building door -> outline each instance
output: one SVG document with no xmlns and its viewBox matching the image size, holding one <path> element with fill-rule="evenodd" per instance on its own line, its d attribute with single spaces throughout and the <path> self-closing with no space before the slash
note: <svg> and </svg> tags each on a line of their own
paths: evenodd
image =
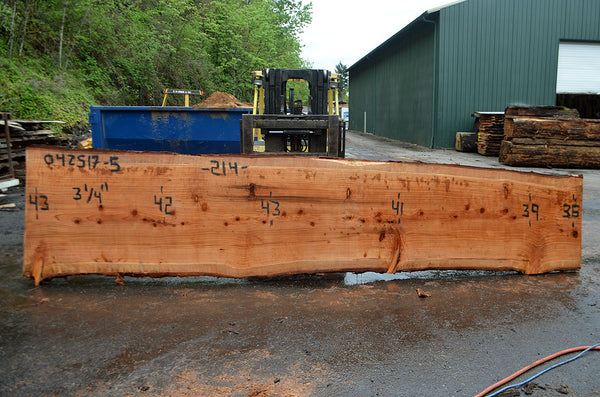
<svg viewBox="0 0 600 397">
<path fill-rule="evenodd" d="M 556 94 L 557 92 L 556 105 L 577 109 L 583 118 L 600 118 L 600 42 L 586 42 L 560 41 L 559 49 Z"/>
</svg>

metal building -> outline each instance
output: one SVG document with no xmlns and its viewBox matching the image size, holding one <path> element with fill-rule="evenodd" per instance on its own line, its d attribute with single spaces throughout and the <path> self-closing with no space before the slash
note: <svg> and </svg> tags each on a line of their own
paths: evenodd
<svg viewBox="0 0 600 397">
<path fill-rule="evenodd" d="M 473 124 L 471 114 L 475 111 L 502 111 L 509 105 L 554 105 L 571 97 L 557 94 L 585 94 L 589 96 L 588 104 L 599 98 L 600 90 L 600 0 L 465 0 L 427 11 L 349 68 L 350 129 L 367 132 L 425 146 L 440 148 L 453 146 L 456 131 L 471 131 Z"/>
</svg>

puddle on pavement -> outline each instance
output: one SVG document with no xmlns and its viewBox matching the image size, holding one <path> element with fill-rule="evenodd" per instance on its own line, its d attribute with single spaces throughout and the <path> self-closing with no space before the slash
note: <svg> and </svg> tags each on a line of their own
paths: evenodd
<svg viewBox="0 0 600 397">
<path fill-rule="evenodd" d="M 306 286 L 316 284 L 338 284 L 348 286 L 360 285 L 381 282 L 387 282 L 399 280 L 410 280 L 417 279 L 424 280 L 441 279 L 449 277 L 472 277 L 496 275 L 517 274 L 513 272 L 465 271 L 418 271 L 414 272 L 401 272 L 393 274 L 369 272 L 359 273 L 348 272 L 344 273 L 309 274 L 269 277 L 251 277 L 239 279 L 235 278 L 204 276 L 174 277 L 153 278 L 147 277 L 138 278 L 134 277 L 123 277 L 125 284 L 168 286 L 202 285 L 213 286 L 242 285 L 263 284 L 275 283 L 280 284 L 301 284 Z M 75 276 L 69 277 L 70 281 L 62 280 L 71 284 L 98 284 L 99 279 L 112 284 L 111 277 L 89 275 L 87 276 Z M 50 282 L 57 283 L 59 278 Z"/>
<path fill-rule="evenodd" d="M 201 285 L 208 286 L 226 286 L 271 284 L 305 286 L 330 285 L 335 284 L 347 286 L 352 286 L 401 280 L 437 280 L 453 278 L 471 278 L 519 275 L 518 272 L 510 271 L 498 272 L 478 270 L 429 270 L 425 271 L 401 272 L 393 274 L 371 272 L 357 273 L 352 272 L 307 274 L 284 276 L 235 278 L 204 276 L 170 277 L 155 278 L 147 277 L 122 277 L 125 284 L 144 286 L 197 286 Z M 114 278 L 108 276 L 90 275 L 83 276 L 73 276 L 45 281 L 49 285 L 55 285 L 68 284 L 72 286 L 95 286 L 114 283 Z"/>
<path fill-rule="evenodd" d="M 513 274 L 518 274 L 514 272 L 466 271 L 427 271 L 401 272 L 393 274 L 369 272 L 361 273 L 355 273 L 349 272 L 345 274 L 344 280 L 344 284 L 348 286 L 365 284 L 377 282 L 382 282 L 400 280 L 410 280 L 415 279 L 424 280 L 441 279 L 451 277 L 472 277 L 495 276 Z"/>
</svg>

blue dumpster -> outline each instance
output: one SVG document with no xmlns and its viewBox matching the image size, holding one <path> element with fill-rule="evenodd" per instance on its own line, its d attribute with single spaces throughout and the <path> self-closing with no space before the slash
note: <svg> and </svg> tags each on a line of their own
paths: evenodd
<svg viewBox="0 0 600 397">
<path fill-rule="evenodd" d="M 166 151 L 184 154 L 229 154 L 240 153 L 240 122 L 244 113 L 251 113 L 252 108 L 202 108 L 169 106 L 161 107 L 137 106 L 91 106 L 89 116 L 92 132 L 92 143 L 94 148 L 100 148 L 118 150 Z"/>
</svg>

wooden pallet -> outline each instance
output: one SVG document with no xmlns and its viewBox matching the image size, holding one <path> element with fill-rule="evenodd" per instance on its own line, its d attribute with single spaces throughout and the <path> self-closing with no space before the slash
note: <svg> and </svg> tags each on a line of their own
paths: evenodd
<svg viewBox="0 0 600 397">
<path fill-rule="evenodd" d="M 25 148 L 31 145 L 38 145 L 42 144 L 51 145 L 57 145 L 65 140 L 58 136 L 56 132 L 42 128 L 48 124 L 64 124 L 64 122 L 58 121 L 42 121 L 34 120 L 30 121 L 18 120 L 8 120 L 10 139 L 11 157 L 16 176 L 21 177 L 25 176 L 22 167 L 25 163 Z M 0 177 L 9 175 L 10 164 L 9 163 L 9 153 L 4 128 L 4 121 L 0 119 Z"/>
</svg>

